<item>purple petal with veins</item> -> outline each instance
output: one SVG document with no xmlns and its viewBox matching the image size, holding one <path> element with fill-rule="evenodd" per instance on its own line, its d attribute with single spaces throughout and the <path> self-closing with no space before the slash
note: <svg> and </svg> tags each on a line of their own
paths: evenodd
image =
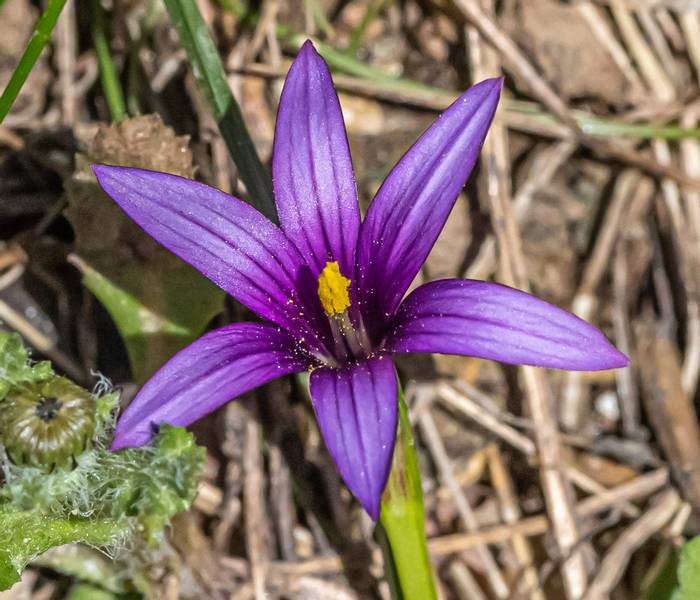
<svg viewBox="0 0 700 600">
<path fill-rule="evenodd" d="M 155 428 L 162 423 L 182 426 L 187 425 L 212 412 L 222 405 L 246 392 L 283 375 L 306 370 L 311 364 L 307 356 L 299 352 L 297 341 L 287 333 L 269 325 L 249 323 L 238 323 L 209 332 L 175 355 L 144 385 L 119 419 L 112 446 L 113 450 L 144 445 L 153 437 Z"/>
<path fill-rule="evenodd" d="M 355 250 L 360 221 L 360 216 L 350 151 L 340 106 L 328 67 L 308 40 L 302 47 L 287 76 L 281 96 L 275 134 L 272 168 L 274 190 L 281 226 L 305 257 L 316 278 L 328 261 L 338 261 L 343 272 L 351 273 L 354 267 Z"/>
<path fill-rule="evenodd" d="M 357 266 L 358 285 L 367 311 L 377 319 L 384 319 L 392 315 L 429 253 L 445 223 L 448 216 L 476 161 L 494 115 L 502 86 L 502 79 L 490 79 L 473 86 L 452 104 L 414 144 L 392 170 L 377 193 L 362 224 L 358 243 Z"/>
<path fill-rule="evenodd" d="M 397 427 L 398 392 L 396 375 L 392 359 L 387 356 L 350 365 L 341 369 L 320 368 L 313 371 L 310 378 L 310 392 L 320 429 L 329 451 L 344 481 L 373 519 L 378 519 L 381 495 L 390 470 Z"/>
<path fill-rule="evenodd" d="M 616 349 L 599 330 L 572 314 L 524 292 L 500 284 L 470 280 L 439 280 L 420 286 L 409 295 L 399 308 L 385 346 L 387 350 L 394 352 L 425 352 L 464 355 L 490 359 L 510 364 L 522 364 L 572 370 L 597 370 L 624 367 L 629 363 L 628 358 Z"/>
</svg>

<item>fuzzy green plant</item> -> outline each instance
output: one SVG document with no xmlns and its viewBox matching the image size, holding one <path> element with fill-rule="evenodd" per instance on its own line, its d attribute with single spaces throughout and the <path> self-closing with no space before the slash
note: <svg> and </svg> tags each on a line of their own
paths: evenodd
<svg viewBox="0 0 700 600">
<path fill-rule="evenodd" d="M 49 378 L 53 373 L 50 362 L 31 363 L 26 349 L 23 345 L 19 335 L 0 331 L 0 400 L 4 399 L 11 388 L 24 383 L 35 383 Z"/>
<path fill-rule="evenodd" d="M 0 332 L 0 441 L 2 445 L 0 500 L 0 589 L 6 589 L 18 580 L 27 564 L 50 548 L 68 543 L 81 542 L 101 549 L 112 556 L 137 544 L 158 545 L 171 516 L 189 507 L 194 498 L 204 459 L 204 449 L 197 446 L 191 434 L 182 428 L 164 426 L 150 445 L 115 453 L 108 451 L 120 397 L 101 381 L 95 393 L 87 392 L 65 378 L 55 375 L 48 363 L 32 364 L 21 341 L 16 335 Z"/>
</svg>

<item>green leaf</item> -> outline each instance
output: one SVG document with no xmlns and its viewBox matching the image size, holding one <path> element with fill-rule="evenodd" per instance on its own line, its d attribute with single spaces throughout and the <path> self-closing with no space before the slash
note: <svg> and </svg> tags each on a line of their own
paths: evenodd
<svg viewBox="0 0 700 600">
<path fill-rule="evenodd" d="M 700 596 L 700 535 L 685 543 L 682 549 L 678 573 L 678 577 L 680 588 L 677 596 L 677 600 L 697 600 Z"/>
<path fill-rule="evenodd" d="M 94 419 L 94 429 L 79 451 L 73 449 L 70 468 L 58 466 L 49 471 L 42 466 L 0 458 L 0 589 L 6 589 L 18 580 L 27 564 L 51 548 L 71 543 L 83 543 L 93 546 L 117 547 L 142 539 L 154 544 L 161 540 L 163 530 L 175 513 L 188 509 L 194 499 L 205 456 L 205 449 L 197 446 L 191 433 L 183 428 L 163 425 L 151 444 L 118 452 L 108 450 L 119 400 L 118 393 L 110 392 L 107 382 L 99 383 L 103 393 L 91 395 L 63 378 L 52 374 L 49 362 L 32 366 L 19 336 L 0 331 L 0 366 L 8 387 L 41 378 L 42 389 L 50 385 L 57 395 L 82 393 L 87 417 Z M 86 559 L 63 548 L 46 557 L 45 564 L 76 574 L 82 565 L 94 577 L 90 581 L 115 592 L 123 591 L 119 576 L 110 576 L 109 569 L 95 562 L 88 568 Z M 0 401 L 0 412 L 6 417 L 13 406 L 9 400 Z M 31 436 L 33 429 L 29 426 L 24 429 Z M 60 385 L 70 390 L 55 391 Z"/>
<path fill-rule="evenodd" d="M 274 222 L 277 218 L 272 189 L 270 175 L 260 161 L 254 144 L 246 127 L 239 107 L 230 89 L 216 46 L 195 2 L 191 0 L 164 0 L 172 21 L 179 34 L 180 40 L 187 53 L 195 77 L 208 102 L 230 154 L 238 169 L 239 174 L 250 194 L 252 204 Z"/>
<path fill-rule="evenodd" d="M 112 511 L 114 515 L 123 514 L 136 515 L 140 528 L 148 540 L 155 541 L 172 516 L 189 508 L 196 494 L 198 479 L 204 463 L 205 449 L 196 445 L 193 436 L 185 428 L 162 425 L 159 434 L 150 446 L 129 449 L 110 455 L 111 459 L 105 466 L 112 484 Z"/>
<path fill-rule="evenodd" d="M 18 510 L 40 510 L 43 514 L 61 517 L 77 514 L 93 515 L 95 519 L 109 518 L 120 522 L 128 517 L 148 541 L 155 542 L 172 516 L 188 508 L 196 495 L 198 480 L 204 462 L 205 450 L 195 444 L 192 434 L 183 428 L 163 425 L 158 435 L 150 445 L 114 453 L 100 447 L 86 452 L 77 459 L 78 465 L 71 470 L 58 469 L 48 474 L 37 468 L 6 466 L 5 472 L 6 484 L 1 489 L 1 496 Z"/>
<path fill-rule="evenodd" d="M 679 558 L 680 552 L 674 547 L 670 545 L 661 547 L 659 554 L 663 561 L 663 566 L 653 580 L 644 595 L 644 600 L 678 600 L 678 576 Z"/>
<path fill-rule="evenodd" d="M 123 272 L 128 287 L 120 287 L 78 257 L 72 256 L 71 261 L 83 274 L 83 283 L 96 297 L 109 312 L 125 342 L 135 381 L 142 383 L 171 356 L 198 337 L 210 321 L 221 309 L 224 295 L 222 291 L 185 264 L 178 265 L 168 271 L 168 275 L 152 286 L 143 286 L 143 277 L 139 282 L 139 271 Z M 140 298 L 129 292 L 128 289 L 138 289 Z"/>
<path fill-rule="evenodd" d="M 31 363 L 28 352 L 24 346 L 21 338 L 18 334 L 0 331 L 0 400 L 5 397 L 10 388 L 21 383 L 31 383 L 43 380 L 51 376 L 53 372 L 50 363 L 46 361 L 37 363 Z"/>
<path fill-rule="evenodd" d="M 52 547 L 74 542 L 83 542 L 100 546 L 113 543 L 124 535 L 127 527 L 126 522 L 109 519 L 91 519 L 72 517 L 50 517 L 38 510 L 20 511 L 5 504 L 0 504 L 0 590 L 8 589 L 20 579 L 22 571 L 31 560 Z"/>
<path fill-rule="evenodd" d="M 32 562 L 33 566 L 50 569 L 71 578 L 82 586 L 104 590 L 114 595 L 123 596 L 131 587 L 125 580 L 124 565 L 96 548 L 81 544 L 75 543 L 60 546 L 50 549 Z M 128 556 L 134 556 L 135 552 L 131 551 Z"/>
<path fill-rule="evenodd" d="M 79 584 L 72 587 L 66 600 L 120 600 L 120 595 L 98 587 L 93 585 Z"/>
</svg>

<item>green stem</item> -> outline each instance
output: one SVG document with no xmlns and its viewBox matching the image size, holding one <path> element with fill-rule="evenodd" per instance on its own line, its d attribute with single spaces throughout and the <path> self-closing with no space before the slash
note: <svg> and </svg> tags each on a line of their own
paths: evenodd
<svg viewBox="0 0 700 600">
<path fill-rule="evenodd" d="M 141 114 L 140 96 L 141 80 L 140 66 L 138 56 L 144 44 L 144 39 L 141 33 L 137 40 L 132 41 L 132 45 L 129 54 L 126 78 L 126 104 L 128 112 L 130 116 L 136 116 Z"/>
<path fill-rule="evenodd" d="M 4 120 L 42 51 L 50 39 L 53 29 L 67 0 L 49 0 L 48 5 L 36 24 L 34 32 L 0 99 L 0 123 Z"/>
<path fill-rule="evenodd" d="M 659 138 L 668 140 L 695 139 L 700 139 L 700 128 L 686 128 L 673 125 L 656 125 L 649 123 L 632 123 L 593 116 L 582 111 L 572 111 L 574 117 L 584 132 L 597 137 L 623 137 L 643 139 Z M 551 114 L 541 111 L 536 104 L 530 102 L 506 99 L 503 104 L 509 112 L 514 113 L 526 114 L 543 124 L 559 124 L 559 120 Z"/>
<path fill-rule="evenodd" d="M 139 59 L 140 53 L 151 36 L 154 28 L 166 8 L 158 0 L 147 0 L 143 16 L 139 20 L 138 32 L 135 39 L 131 40 L 129 52 L 126 80 L 126 103 L 129 114 L 135 116 L 141 114 L 141 92 L 143 85 L 143 76 Z"/>
<path fill-rule="evenodd" d="M 106 19 L 100 0 L 92 0 L 91 29 L 100 72 L 101 85 L 111 114 L 112 121 L 119 121 L 126 117 L 126 105 L 116 69 L 110 53 L 108 38 L 106 32 Z"/>
<path fill-rule="evenodd" d="M 390 3 L 393 0 L 374 0 L 368 4 L 364 17 L 360 24 L 351 31 L 346 53 L 352 56 L 356 55 L 359 49 L 366 31 L 369 26 Z"/>
<path fill-rule="evenodd" d="M 425 536 L 423 495 L 417 457 L 408 414 L 401 388 L 399 394 L 399 419 L 397 437 L 391 472 L 382 499 L 379 536 L 384 552 L 386 569 L 394 597 L 409 600 L 432 600 L 437 598 L 436 589 Z"/>
<path fill-rule="evenodd" d="M 277 217 L 273 196 L 270 176 L 258 157 L 254 144 L 245 125 L 240 109 L 232 94 L 214 42 L 194 0 L 165 0 L 165 4 L 187 54 L 199 86 L 208 100 L 224 141 L 256 208 L 274 221 Z"/>
</svg>

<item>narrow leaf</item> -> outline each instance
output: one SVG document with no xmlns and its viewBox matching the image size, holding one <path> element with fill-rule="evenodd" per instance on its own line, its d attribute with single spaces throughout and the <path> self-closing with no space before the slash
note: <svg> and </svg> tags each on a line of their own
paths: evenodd
<svg viewBox="0 0 700 600">
<path fill-rule="evenodd" d="M 250 194 L 253 205 L 271 220 L 276 220 L 276 211 L 272 193 L 270 175 L 260 161 L 253 142 L 246 127 L 239 107 L 229 87 L 225 72 L 212 37 L 200 13 L 196 3 L 191 0 L 165 0 L 165 4 L 189 58 L 197 82 L 210 103 L 211 109 L 229 151 Z"/>
<path fill-rule="evenodd" d="M 106 309 L 114 321 L 126 345 L 135 381 L 143 383 L 162 365 L 165 360 L 196 339 L 215 315 L 220 312 L 223 299 L 223 292 L 185 265 L 161 280 L 157 286 L 141 289 L 139 297 L 112 281 L 74 254 L 69 260 L 83 273 L 83 283 L 95 296 Z"/>
<path fill-rule="evenodd" d="M 32 36 L 0 99 L 0 124 L 9 112 L 21 89 L 44 48 L 50 39 L 53 29 L 67 0 L 49 0 L 46 8 L 39 20 Z"/>
<path fill-rule="evenodd" d="M 110 112 L 113 121 L 118 121 L 126 117 L 126 105 L 116 68 L 111 56 L 107 31 L 106 17 L 100 0 L 91 0 L 91 30 L 99 67 L 101 84 Z"/>
</svg>

